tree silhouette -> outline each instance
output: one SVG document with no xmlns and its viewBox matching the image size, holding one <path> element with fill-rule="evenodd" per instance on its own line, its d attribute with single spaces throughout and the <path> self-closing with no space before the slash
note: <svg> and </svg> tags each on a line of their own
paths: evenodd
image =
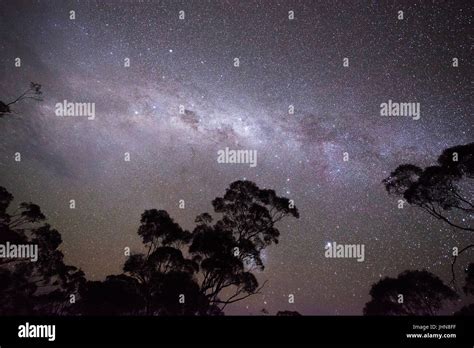
<svg viewBox="0 0 474 348">
<path fill-rule="evenodd" d="M 420 271 L 411 271 L 407 270 L 399 274 L 397 278 L 391 278 L 387 277 L 382 279 L 373 285 L 370 291 L 371 299 L 365 306 L 363 310 L 364 315 L 435 315 L 443 306 L 446 301 L 453 301 L 459 298 L 457 293 L 443 283 L 441 279 L 426 270 Z"/>
<path fill-rule="evenodd" d="M 217 307 L 222 311 L 227 305 L 244 299 L 259 292 L 261 288 L 252 271 L 257 269 L 263 271 L 264 267 L 261 257 L 261 251 L 273 243 L 277 243 L 280 233 L 275 224 L 287 216 L 299 217 L 298 211 L 287 198 L 277 196 L 274 190 L 260 189 L 255 183 L 248 181 L 236 181 L 231 184 L 223 197 L 216 198 L 212 202 L 215 212 L 223 216 L 213 224 L 213 218 L 205 212 L 196 218 L 197 225 L 193 232 L 193 238 L 189 251 L 200 266 L 202 277 L 200 289 L 211 305 Z"/>
<path fill-rule="evenodd" d="M 41 85 L 37 83 L 31 82 L 30 84 L 30 88 L 24 92 L 22 94 L 12 101 L 8 103 L 3 103 L 5 102 L 0 101 L 0 117 L 1 119 L 4 115 L 12 113 L 10 106 L 11 106 L 23 100 L 28 99 L 32 99 L 38 101 L 43 101 L 42 96 Z"/>
<path fill-rule="evenodd" d="M 0 258 L 0 314 L 4 315 L 33 314 L 61 314 L 66 312 L 70 306 L 69 296 L 75 293 L 80 285 L 85 281 L 82 272 L 76 268 L 64 264 L 62 252 L 57 249 L 62 242 L 61 235 L 48 224 L 43 223 L 46 219 L 38 206 L 32 203 L 22 203 L 12 214 L 7 211 L 14 197 L 4 187 L 0 187 L 0 244 L 32 244 L 38 246 L 38 259 L 34 263 L 30 259 L 12 258 Z"/>
<path fill-rule="evenodd" d="M 463 287 L 463 291 L 467 294 L 470 295 L 474 295 L 474 263 L 470 263 L 465 272 L 466 273 L 465 284 Z"/>
<path fill-rule="evenodd" d="M 138 230 L 146 249 L 146 254 L 133 254 L 126 261 L 123 268 L 125 273 L 135 280 L 144 303 L 144 315 L 172 315 L 183 314 L 189 315 L 200 313 L 202 307 L 207 307 L 204 298 L 200 295 L 199 288 L 193 276 L 198 270 L 198 265 L 192 260 L 185 257 L 180 249 L 191 241 L 191 233 L 181 228 L 169 215 L 166 211 L 153 209 L 143 212 L 141 219 L 141 224 Z"/>
<path fill-rule="evenodd" d="M 470 263 L 466 270 L 465 269 L 466 276 L 465 280 L 466 282 L 462 288 L 462 289 L 467 296 L 473 296 L 474 294 L 474 263 Z M 453 314 L 456 315 L 474 315 L 474 303 L 465 306 L 455 313 Z"/>
<path fill-rule="evenodd" d="M 438 165 L 428 167 L 424 169 L 411 164 L 403 164 L 396 168 L 383 182 L 387 191 L 391 194 L 402 197 L 411 205 L 419 207 L 432 216 L 444 222 L 460 231 L 474 232 L 473 220 L 474 216 L 474 199 L 473 194 L 474 188 L 473 184 L 474 174 L 474 142 L 469 144 L 456 146 L 444 150 L 438 159 Z M 452 283 L 455 282 L 454 266 L 458 257 L 455 254 L 452 264 Z M 473 243 L 459 250 L 458 255 L 473 247 Z"/>
<path fill-rule="evenodd" d="M 410 204 L 420 207 L 434 217 L 441 220 L 458 229 L 474 232 L 474 227 L 470 225 L 471 221 L 464 223 L 455 220 L 455 216 L 447 215 L 452 211 L 463 213 L 463 217 L 469 217 L 474 211 L 474 202 L 471 193 L 472 183 L 470 179 L 474 179 L 474 142 L 466 145 L 458 146 L 446 149 L 438 159 L 439 165 L 423 169 L 410 164 L 405 164 L 398 167 L 383 182 L 388 192 L 403 197 Z"/>
<path fill-rule="evenodd" d="M 474 294 L 474 263 L 470 263 L 465 271 L 466 275 L 465 282 L 465 284 L 462 289 L 467 296 L 473 296 Z M 474 315 L 474 303 L 465 306 L 455 313 L 455 315 L 470 315 L 470 316 Z"/>
</svg>

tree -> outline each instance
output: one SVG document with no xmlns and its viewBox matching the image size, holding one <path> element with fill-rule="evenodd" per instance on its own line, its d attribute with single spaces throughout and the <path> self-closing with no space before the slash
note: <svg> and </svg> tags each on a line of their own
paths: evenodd
<svg viewBox="0 0 474 348">
<path fill-rule="evenodd" d="M 467 296 L 471 296 L 474 295 L 474 263 L 470 263 L 465 272 L 466 273 L 465 284 L 462 289 Z M 455 315 L 467 315 L 471 316 L 474 315 L 474 303 L 469 304 L 463 307 L 457 312 L 456 311 Z"/>
<path fill-rule="evenodd" d="M 388 192 L 403 197 L 410 204 L 421 208 L 431 215 L 460 230 L 474 232 L 471 215 L 474 211 L 474 201 L 472 195 L 472 183 L 470 179 L 474 179 L 474 142 L 466 145 L 453 147 L 445 150 L 438 159 L 439 165 L 429 167 L 422 169 L 411 164 L 405 164 L 396 168 L 383 182 Z M 456 213 L 462 213 L 463 219 L 470 218 L 466 223 L 456 220 L 456 216 L 447 214 L 454 211 Z"/>
<path fill-rule="evenodd" d="M 474 295 L 474 263 L 470 263 L 465 272 L 466 273 L 465 284 L 463 287 L 463 291 L 468 295 Z"/>
<path fill-rule="evenodd" d="M 37 83 L 31 82 L 30 84 L 30 88 L 24 92 L 22 94 L 12 101 L 8 103 L 3 103 L 5 102 L 0 101 L 0 117 L 1 119 L 4 115 L 9 114 L 12 112 L 10 106 L 19 102 L 26 99 L 32 99 L 38 101 L 43 101 L 42 96 L 41 85 Z"/>
<path fill-rule="evenodd" d="M 457 293 L 443 283 L 441 279 L 426 270 L 420 271 L 411 271 L 407 270 L 399 274 L 397 278 L 393 278 L 385 277 L 373 285 L 370 291 L 371 299 L 365 306 L 363 310 L 364 315 L 435 315 L 442 308 L 446 301 L 453 301 L 459 298 Z"/>
<path fill-rule="evenodd" d="M 31 203 L 22 203 L 12 214 L 7 211 L 14 197 L 4 187 L 0 187 L 0 244 L 20 245 L 29 244 L 38 246 L 38 259 L 34 262 L 29 259 L 21 258 L 0 258 L 0 314 L 4 315 L 51 314 L 59 314 L 64 313 L 70 308 L 69 295 L 75 294 L 81 284 L 85 281 L 83 272 L 74 267 L 64 264 L 62 252 L 58 248 L 62 242 L 61 235 L 48 224 L 43 223 L 46 219 L 38 205 Z"/>
<path fill-rule="evenodd" d="M 189 315 L 201 312 L 202 307 L 206 307 L 204 299 L 199 292 L 199 288 L 194 278 L 195 274 L 198 270 L 198 265 L 192 260 L 185 257 L 180 249 L 191 241 L 191 233 L 181 228 L 169 215 L 166 211 L 153 209 L 143 212 L 141 219 L 141 224 L 138 230 L 146 249 L 146 254 L 134 254 L 129 257 L 123 268 L 125 273 L 136 280 L 141 294 L 144 300 L 144 315 L 165 315 L 185 314 Z"/>
<path fill-rule="evenodd" d="M 277 222 L 288 216 L 299 217 L 298 209 L 286 198 L 277 196 L 274 190 L 260 189 L 255 183 L 248 181 L 236 181 L 231 184 L 223 197 L 217 197 L 212 203 L 216 213 L 221 214 L 221 218 L 213 225 L 213 218 L 207 213 L 202 214 L 196 218 L 197 225 L 193 232 L 193 238 L 189 250 L 200 267 L 202 275 L 200 289 L 211 305 L 222 311 L 227 305 L 244 299 L 259 292 L 261 288 L 252 271 L 265 269 L 260 255 L 262 250 L 273 243 L 277 244 L 280 232 L 276 227 Z"/>
<path fill-rule="evenodd" d="M 388 193 L 404 198 L 409 204 L 420 208 L 432 216 L 446 223 L 459 231 L 474 232 L 473 220 L 474 216 L 474 199 L 473 195 L 474 189 L 473 183 L 474 175 L 474 142 L 469 144 L 456 146 L 444 150 L 438 159 L 438 165 L 428 167 L 424 169 L 411 164 L 403 164 L 396 168 L 383 182 Z M 474 244 L 470 244 L 461 249 L 458 254 L 454 256 L 452 264 L 452 283 L 455 283 L 455 277 L 454 266 L 459 255 L 472 248 Z"/>
</svg>

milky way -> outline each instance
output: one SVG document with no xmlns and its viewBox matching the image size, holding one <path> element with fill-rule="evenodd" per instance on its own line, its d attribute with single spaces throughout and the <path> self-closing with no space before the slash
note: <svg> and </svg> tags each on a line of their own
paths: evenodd
<svg viewBox="0 0 474 348">
<path fill-rule="evenodd" d="M 449 277 L 451 247 L 467 242 L 467 237 L 411 207 L 398 210 L 396 200 L 388 196 L 381 182 L 398 164 L 413 163 L 422 166 L 433 164 L 444 148 L 474 141 L 473 120 L 469 89 L 472 66 L 468 36 L 471 21 L 467 2 L 439 3 L 418 2 L 302 1 L 80 1 L 48 1 L 26 2 L 0 1 L 0 100 L 12 100 L 33 81 L 43 84 L 44 102 L 26 101 L 15 106 L 15 115 L 0 120 L 0 183 L 16 197 L 16 202 L 31 201 L 41 206 L 50 224 L 61 232 L 67 262 L 82 268 L 90 280 L 121 272 L 124 246 L 140 251 L 141 243 L 136 233 L 141 212 L 148 208 L 166 209 L 178 223 L 192 231 L 195 215 L 212 211 L 211 200 L 222 195 L 232 181 L 245 178 L 294 200 L 302 217 L 282 221 L 280 243 L 265 250 L 266 269 L 257 278 L 268 281 L 262 294 L 228 307 L 228 314 L 257 314 L 264 308 L 271 313 L 287 309 L 306 314 L 361 314 L 371 285 L 384 276 L 394 276 L 406 269 L 426 269 L 445 279 Z M 325 259 L 324 245 L 333 242 L 366 244 L 366 261 Z M 380 104 L 389 100 L 421 103 L 421 120 L 380 116 Z M 217 151 L 226 147 L 258 150 L 258 166 L 218 164 Z M 55 104 L 64 100 L 95 103 L 96 119 L 56 117 Z M 22 153 L 22 162 L 13 161 L 15 151 Z M 295 294 L 295 304 L 288 304 L 288 294 Z M 178 209 L 179 199 L 186 201 L 186 209 Z M 77 209 L 69 209 L 69 200 L 76 200 Z M 22 67 L 14 66 L 15 57 L 21 57 Z M 452 67 L 453 58 L 459 58 L 459 67 Z M 130 162 L 123 161 L 125 152 L 130 153 Z M 289 21 L 288 12 L 294 10 L 295 18 Z M 74 9 L 76 18 L 71 21 L 69 11 Z M 186 18 L 179 20 L 179 11 L 184 11 Z M 130 67 L 123 66 L 126 58 L 130 58 Z M 234 66 L 234 58 L 239 58 L 240 66 Z M 401 9 L 405 18 L 397 19 Z M 345 151 L 350 157 L 343 161 Z"/>
</svg>

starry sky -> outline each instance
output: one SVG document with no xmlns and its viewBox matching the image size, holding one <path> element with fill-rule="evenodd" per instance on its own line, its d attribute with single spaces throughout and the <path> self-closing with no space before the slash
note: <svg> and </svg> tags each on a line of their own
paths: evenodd
<svg viewBox="0 0 474 348">
<path fill-rule="evenodd" d="M 372 284 L 385 276 L 394 276 L 406 269 L 426 269 L 448 281 L 451 247 L 467 243 L 469 234 L 457 232 L 413 207 L 398 209 L 396 199 L 387 195 L 381 181 L 400 164 L 432 165 L 444 148 L 474 141 L 470 86 L 472 67 L 468 32 L 472 25 L 468 2 L 390 1 L 66 1 L 0 1 L 0 101 L 11 101 L 34 81 L 43 84 L 44 101 L 24 101 L 14 106 L 16 115 L 0 120 L 0 183 L 15 196 L 15 202 L 30 201 L 39 204 L 52 225 L 62 234 L 66 262 L 82 268 L 88 279 L 104 279 L 106 275 L 120 273 L 124 260 L 123 247 L 141 251 L 141 241 L 136 233 L 142 211 L 152 208 L 167 210 L 180 225 L 192 231 L 194 218 L 202 212 L 212 212 L 211 199 L 223 195 L 230 182 L 245 178 L 295 201 L 301 219 L 285 219 L 280 225 L 280 243 L 264 250 L 265 271 L 256 274 L 261 281 L 268 280 L 262 294 L 229 306 L 226 314 L 259 314 L 264 307 L 271 315 L 282 309 L 317 315 L 360 315 Z M 324 245 L 330 242 L 365 244 L 365 261 L 324 258 Z M 380 116 L 380 104 L 389 100 L 421 103 L 421 120 Z M 96 119 L 56 117 L 55 104 L 64 100 L 95 103 Z M 258 150 L 258 166 L 217 164 L 217 151 L 226 148 Z M 14 152 L 22 153 L 22 162 L 14 162 Z M 14 58 L 21 57 L 22 67 L 14 67 Z M 288 304 L 288 294 L 295 294 L 295 304 Z M 124 162 L 124 152 L 130 152 L 131 162 Z M 459 58 L 459 67 L 452 67 L 452 58 Z M 76 200 L 76 209 L 69 209 L 69 200 Z M 180 198 L 185 200 L 186 209 L 178 208 Z M 288 105 L 294 105 L 295 114 L 288 114 Z M 76 18 L 69 20 L 69 11 L 74 9 Z M 130 67 L 124 67 L 124 58 L 130 58 Z M 234 58 L 240 58 L 240 67 L 234 67 Z M 343 67 L 343 58 L 349 58 L 349 67 Z M 294 20 L 287 19 L 290 10 L 294 11 Z M 343 161 L 343 152 L 349 153 L 349 161 Z M 404 20 L 396 18 L 402 9 Z M 186 19 L 178 19 L 182 9 Z M 185 114 L 177 111 L 184 104 Z"/>
</svg>

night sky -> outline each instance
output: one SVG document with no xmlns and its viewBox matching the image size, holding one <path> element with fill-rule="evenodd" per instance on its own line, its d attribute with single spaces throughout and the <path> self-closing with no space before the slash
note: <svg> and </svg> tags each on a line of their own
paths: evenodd
<svg viewBox="0 0 474 348">
<path fill-rule="evenodd" d="M 15 202 L 32 201 L 41 207 L 50 224 L 61 233 L 66 262 L 84 269 L 87 279 L 104 279 L 106 275 L 120 273 L 124 260 L 124 247 L 143 250 L 137 232 L 141 213 L 147 208 L 165 209 L 182 226 L 192 231 L 196 215 L 212 211 L 211 200 L 224 194 L 230 182 L 245 178 L 295 201 L 301 218 L 284 220 L 280 225 L 280 243 L 264 250 L 265 270 L 257 275 L 261 282 L 269 280 L 262 293 L 228 307 L 225 314 L 258 314 L 264 307 L 271 315 L 280 310 L 295 310 L 303 314 L 360 315 L 372 284 L 385 276 L 394 276 L 406 269 L 426 269 L 449 281 L 452 247 L 467 244 L 469 232 L 457 232 L 414 207 L 397 208 L 397 200 L 386 193 L 381 181 L 402 162 L 424 166 L 434 164 L 439 154 L 448 147 L 474 141 L 471 80 L 472 64 L 469 36 L 472 20 L 468 2 L 388 1 L 24 1 L 0 0 L 0 101 L 12 101 L 34 81 L 43 85 L 44 102 L 29 100 L 14 105 L 14 115 L 0 119 L 0 183 L 15 196 Z M 324 258 L 324 245 L 330 242 L 365 244 L 365 261 Z M 55 116 L 55 104 L 64 100 L 95 103 L 95 119 Z M 217 151 L 225 148 L 258 150 L 258 166 L 217 163 Z M 421 119 L 380 116 L 380 104 L 389 101 L 421 103 Z M 22 162 L 14 162 L 14 152 L 21 152 Z M 21 57 L 22 67 L 14 67 L 15 57 Z M 288 294 L 295 294 L 295 304 L 288 304 Z M 178 209 L 179 199 L 185 200 L 186 209 Z M 69 10 L 75 10 L 76 20 L 69 20 Z M 76 200 L 76 209 L 69 209 L 69 200 Z M 131 162 L 124 161 L 124 152 L 130 152 Z M 459 58 L 459 67 L 452 67 L 453 58 Z M 179 20 L 179 10 L 185 11 L 185 20 Z M 294 11 L 295 20 L 288 20 L 289 10 Z M 178 113 L 179 105 L 185 105 L 185 114 Z M 130 58 L 130 67 L 124 67 L 124 58 Z M 240 58 L 240 67 L 234 67 L 234 58 Z M 349 58 L 349 67 L 343 67 L 343 58 Z M 349 161 L 343 161 L 343 152 L 349 153 Z M 294 115 L 288 112 L 289 105 L 294 105 Z M 404 20 L 396 18 L 402 9 Z"/>
</svg>

